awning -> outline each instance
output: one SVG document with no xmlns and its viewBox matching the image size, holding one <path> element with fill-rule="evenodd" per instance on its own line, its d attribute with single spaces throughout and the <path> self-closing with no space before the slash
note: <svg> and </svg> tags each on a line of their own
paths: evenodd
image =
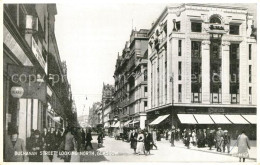
<svg viewBox="0 0 260 165">
<path fill-rule="evenodd" d="M 255 115 L 242 115 L 244 118 L 252 124 L 257 124 L 257 116 Z"/>
<path fill-rule="evenodd" d="M 126 121 L 124 124 L 124 126 L 130 125 L 128 124 L 133 120 L 129 120 L 130 121 Z"/>
<path fill-rule="evenodd" d="M 237 124 L 250 124 L 240 115 L 225 115 L 232 123 Z"/>
<path fill-rule="evenodd" d="M 201 114 L 194 114 L 194 116 L 199 124 L 214 124 L 214 123 L 210 117 L 209 115 Z"/>
<path fill-rule="evenodd" d="M 130 124 L 140 123 L 139 122 L 141 121 L 137 120 L 132 121 Z"/>
<path fill-rule="evenodd" d="M 231 122 L 223 115 L 210 115 L 213 120 L 216 124 L 231 124 Z"/>
<path fill-rule="evenodd" d="M 114 126 L 115 127 L 119 127 L 120 123 L 121 122 L 117 122 Z"/>
<path fill-rule="evenodd" d="M 178 117 L 181 122 L 181 123 L 186 124 L 197 124 L 197 123 L 193 115 L 191 114 L 177 114 Z"/>
<path fill-rule="evenodd" d="M 150 125 L 156 125 L 160 123 L 164 120 L 170 115 L 168 114 L 169 115 L 164 115 L 157 117 L 154 121 L 149 124 Z"/>
</svg>

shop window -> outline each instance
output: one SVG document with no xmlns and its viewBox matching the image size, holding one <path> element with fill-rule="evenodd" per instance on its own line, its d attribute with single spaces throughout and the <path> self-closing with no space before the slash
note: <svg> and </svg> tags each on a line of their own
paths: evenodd
<svg viewBox="0 0 260 165">
<path fill-rule="evenodd" d="M 196 22 L 191 22 L 191 31 L 194 32 L 201 32 L 202 30 L 202 23 Z"/>
<path fill-rule="evenodd" d="M 192 90 L 191 88 L 192 94 L 192 102 L 195 103 L 201 103 L 201 83 L 192 83 Z"/>
<path fill-rule="evenodd" d="M 231 25 L 229 26 L 230 30 L 229 34 L 235 35 L 239 35 L 239 25 Z"/>
</svg>

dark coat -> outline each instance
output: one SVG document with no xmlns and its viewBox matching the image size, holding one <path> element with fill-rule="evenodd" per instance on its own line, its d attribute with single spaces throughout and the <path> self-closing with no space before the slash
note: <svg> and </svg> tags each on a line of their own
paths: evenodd
<svg viewBox="0 0 260 165">
<path fill-rule="evenodd" d="M 103 134 L 99 134 L 97 138 L 98 142 L 99 143 L 103 143 Z"/>
<path fill-rule="evenodd" d="M 59 146 L 62 140 L 62 137 L 60 132 L 58 131 L 57 133 L 56 130 L 54 134 L 55 136 L 55 141 L 56 147 Z"/>
<path fill-rule="evenodd" d="M 55 147 L 57 149 L 55 145 L 56 144 L 55 137 L 55 133 L 52 133 L 48 132 L 48 133 L 45 139 L 47 140 L 45 140 L 46 146 L 46 150 L 49 151 L 55 151 Z"/>
<path fill-rule="evenodd" d="M 208 146 L 210 147 L 214 145 L 214 138 L 215 140 L 213 133 L 210 133 L 208 136 Z"/>
<path fill-rule="evenodd" d="M 144 143 L 145 149 L 146 151 L 150 151 L 152 142 L 153 142 L 152 135 L 149 133 L 145 135 L 144 138 Z"/>
<path fill-rule="evenodd" d="M 86 139 L 86 135 L 84 131 L 81 131 L 81 143 L 84 144 L 85 144 Z"/>
<path fill-rule="evenodd" d="M 136 149 L 137 145 L 137 138 L 138 134 L 136 133 L 131 133 L 130 138 L 130 144 L 132 149 Z"/>
<path fill-rule="evenodd" d="M 91 133 L 87 133 L 86 136 L 86 141 L 89 142 L 93 140 L 92 137 Z"/>
<path fill-rule="evenodd" d="M 42 156 L 40 152 L 44 149 L 43 148 L 44 142 L 43 141 L 41 137 L 40 136 L 37 140 L 34 136 L 34 138 L 31 138 L 29 144 L 28 148 L 30 152 L 37 152 L 37 155 L 30 155 L 29 158 L 29 162 L 43 162 L 43 154 Z"/>
</svg>

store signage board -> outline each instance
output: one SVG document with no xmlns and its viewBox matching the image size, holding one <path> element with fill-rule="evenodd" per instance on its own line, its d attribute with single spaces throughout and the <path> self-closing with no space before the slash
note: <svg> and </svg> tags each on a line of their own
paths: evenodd
<svg viewBox="0 0 260 165">
<path fill-rule="evenodd" d="M 45 69 L 45 67 L 46 63 L 43 57 L 40 49 L 38 45 L 32 36 L 32 51 L 34 54 L 36 58 L 40 64 L 43 69 L 44 71 Z"/>
</svg>

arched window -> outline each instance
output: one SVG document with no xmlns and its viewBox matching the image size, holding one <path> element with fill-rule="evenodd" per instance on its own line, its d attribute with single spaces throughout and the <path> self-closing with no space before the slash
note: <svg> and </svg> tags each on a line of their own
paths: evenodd
<svg viewBox="0 0 260 165">
<path fill-rule="evenodd" d="M 221 20 L 216 16 L 214 16 L 210 19 L 210 23 L 219 24 L 221 24 Z"/>
</svg>

